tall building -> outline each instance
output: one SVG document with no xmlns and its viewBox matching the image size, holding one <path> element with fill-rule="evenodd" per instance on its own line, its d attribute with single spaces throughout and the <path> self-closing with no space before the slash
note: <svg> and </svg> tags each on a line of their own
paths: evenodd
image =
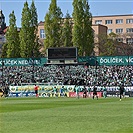
<svg viewBox="0 0 133 133">
<path fill-rule="evenodd" d="M 117 40 L 117 41 L 129 44 L 133 44 L 133 14 L 130 14 L 126 15 L 118 15 L 102 16 L 93 16 L 93 22 L 91 23 L 96 24 L 101 24 L 107 26 L 108 30 L 107 29 L 107 34 L 111 33 L 112 32 L 118 35 Z"/>
</svg>

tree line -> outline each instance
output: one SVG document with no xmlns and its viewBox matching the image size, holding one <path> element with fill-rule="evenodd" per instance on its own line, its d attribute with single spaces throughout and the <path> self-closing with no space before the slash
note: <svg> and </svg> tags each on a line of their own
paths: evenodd
<svg viewBox="0 0 133 133">
<path fill-rule="evenodd" d="M 6 43 L 3 45 L 2 50 L 2 57 L 11 58 L 18 58 L 20 57 L 27 58 L 35 56 L 36 57 L 40 56 L 39 47 L 38 38 L 36 34 L 37 34 L 38 19 L 37 10 L 35 6 L 34 2 L 33 0 L 29 8 L 29 6 L 27 1 L 26 1 L 22 10 L 21 25 L 20 31 L 19 32 L 16 23 L 16 19 L 14 11 L 11 12 L 9 16 L 9 25 L 7 29 L 6 36 Z"/>
<path fill-rule="evenodd" d="M 99 55 L 116 55 L 117 51 L 116 45 L 117 43 L 115 39 L 113 38 L 116 38 L 116 34 L 112 33 L 108 36 L 109 35 L 97 35 L 98 41 L 99 39 L 98 45 L 94 44 L 94 35 L 96 39 L 96 36 L 92 28 L 92 15 L 90 11 L 90 7 L 88 1 L 86 0 L 73 0 L 73 11 L 71 16 L 67 10 L 67 12 L 64 18 L 63 19 L 63 14 L 60 7 L 57 4 L 57 0 L 51 0 L 51 2 L 49 6 L 48 11 L 44 17 L 44 28 L 45 34 L 44 45 L 44 49 L 43 54 L 41 51 L 40 53 L 41 46 L 38 41 L 39 39 L 37 35 L 38 31 L 38 18 L 37 9 L 35 6 L 34 0 L 32 0 L 32 2 L 30 6 L 29 6 L 27 0 L 24 4 L 24 6 L 22 10 L 21 25 L 20 31 L 18 31 L 18 29 L 16 25 L 16 19 L 14 11 L 11 12 L 9 16 L 9 26 L 6 33 L 6 42 L 2 47 L 2 53 L 1 57 L 12 58 L 17 58 L 19 57 L 24 58 L 41 57 L 45 55 L 46 57 L 46 52 L 47 48 L 52 47 L 77 47 L 78 49 L 78 55 L 81 56 L 88 56 L 93 55 L 94 51 L 94 46 L 95 48 L 97 47 L 99 51 Z M 123 49 L 119 49 L 123 51 L 126 49 L 124 48 Z M 130 49 L 132 48 L 127 48 Z"/>
<path fill-rule="evenodd" d="M 45 36 L 44 43 L 44 51 L 46 54 L 46 49 L 50 47 L 78 47 L 79 55 L 89 55 L 93 52 L 94 38 L 93 31 L 91 27 L 92 25 L 92 15 L 90 12 L 90 8 L 88 3 L 87 0 L 73 0 L 73 9 L 72 17 L 71 19 L 71 15 L 67 12 L 64 19 L 63 14 L 60 7 L 57 5 L 57 1 L 55 0 L 51 0 L 48 11 L 45 16 L 44 23 Z M 39 52 L 40 46 L 38 42 L 39 39 L 37 35 L 38 29 L 38 18 L 37 9 L 35 6 L 34 0 L 33 0 L 29 8 L 29 6 L 27 0 L 24 4 L 24 6 L 22 10 L 21 25 L 20 31 L 19 32 L 16 23 L 16 19 L 14 11 L 11 12 L 9 16 L 9 26 L 6 33 L 6 42 L 3 46 L 2 49 L 2 57 L 13 58 L 23 57 L 21 58 L 41 57 L 42 55 L 40 51 Z"/>
</svg>

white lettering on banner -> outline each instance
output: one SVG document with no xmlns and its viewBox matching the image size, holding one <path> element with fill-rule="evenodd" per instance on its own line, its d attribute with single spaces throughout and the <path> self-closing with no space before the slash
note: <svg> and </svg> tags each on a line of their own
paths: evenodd
<svg viewBox="0 0 133 133">
<path fill-rule="evenodd" d="M 33 65 L 34 63 L 35 65 L 35 60 L 34 59 L 30 59 L 29 62 L 29 64 Z"/>
<path fill-rule="evenodd" d="M 123 59 L 121 58 L 110 58 L 106 59 L 108 58 L 105 59 L 101 58 L 100 61 L 100 63 L 103 63 L 101 64 L 106 63 L 110 63 L 108 64 L 113 63 L 124 63 Z"/>
<path fill-rule="evenodd" d="M 30 61 L 29 63 L 34 64 L 32 63 L 36 64 L 40 64 L 42 63 L 38 60 L 36 60 L 32 61 L 34 60 Z"/>
<path fill-rule="evenodd" d="M 119 62 L 124 63 L 122 58 L 120 58 L 118 63 L 121 63 Z"/>
<path fill-rule="evenodd" d="M 2 66 L 2 62 L 4 62 L 4 65 L 9 65 L 7 66 L 13 65 L 11 66 L 16 65 L 34 65 L 32 64 L 39 65 L 44 65 L 42 64 L 46 63 L 47 59 L 44 60 L 44 58 L 33 58 L 35 59 L 31 58 L 26 58 L 28 59 L 24 58 L 2 58 L 4 59 L 0 58 L 0 66 Z M 131 66 L 133 62 L 133 56 L 104 56 L 106 57 L 101 56 L 103 57 L 98 57 L 97 60 L 101 65 L 108 65 L 106 64 L 113 65 L 118 64 L 123 65 L 127 65 L 129 62 Z"/>
<path fill-rule="evenodd" d="M 128 58 L 130 59 L 126 59 L 125 58 L 126 62 L 131 63 L 132 62 L 133 64 L 133 58 Z"/>
<path fill-rule="evenodd" d="M 130 58 L 129 61 L 133 63 L 133 58 Z"/>
<path fill-rule="evenodd" d="M 4 60 L 3 63 L 4 61 L 4 65 L 17 65 L 17 60 L 11 60 L 7 59 L 9 60 Z M 0 62 L 1 66 L 2 65 L 2 59 Z"/>
<path fill-rule="evenodd" d="M 129 63 L 129 59 L 125 59 L 127 63 L 128 61 Z"/>
<path fill-rule="evenodd" d="M 23 65 L 28 65 L 29 64 L 28 60 L 22 60 Z"/>
<path fill-rule="evenodd" d="M 34 60 L 34 63 L 33 60 L 28 60 L 30 61 L 26 60 L 21 60 L 17 62 L 19 63 L 18 64 L 24 65 L 33 64 L 33 63 L 36 64 L 41 64 L 39 60 Z"/>
<path fill-rule="evenodd" d="M 23 65 L 28 64 L 30 63 L 26 60 L 21 60 L 20 62 L 19 60 L 19 64 Z"/>
<path fill-rule="evenodd" d="M 5 60 L 4 63 L 6 65 L 10 65 L 11 63 L 11 61 L 9 60 Z"/>
<path fill-rule="evenodd" d="M 0 60 L 0 64 L 1 66 L 3 61 L 4 63 L 4 65 L 27 65 L 31 64 L 32 66 L 33 62 L 35 64 L 41 64 L 41 61 L 39 60 L 34 59 L 36 60 L 30 60 L 22 59 L 24 60 L 16 59 L 5 59 L 3 60 L 4 61 Z"/>
<path fill-rule="evenodd" d="M 30 63 L 26 60 L 22 60 L 24 61 L 24 64 L 28 64 Z"/>
<path fill-rule="evenodd" d="M 35 64 L 41 64 L 40 60 L 35 60 Z"/>
<path fill-rule="evenodd" d="M 20 60 L 22 61 L 18 61 L 18 65 L 19 64 L 23 65 L 24 64 L 24 60 Z"/>
<path fill-rule="evenodd" d="M 17 64 L 17 60 L 13 60 L 12 59 L 11 64 L 15 65 L 13 64 Z"/>
<path fill-rule="evenodd" d="M 4 63 L 6 65 L 13 65 L 17 64 L 17 60 L 5 60 Z"/>
</svg>

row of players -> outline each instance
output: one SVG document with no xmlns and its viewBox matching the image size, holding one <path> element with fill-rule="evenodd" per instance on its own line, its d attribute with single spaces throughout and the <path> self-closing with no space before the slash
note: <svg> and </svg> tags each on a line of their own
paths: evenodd
<svg viewBox="0 0 133 133">
<path fill-rule="evenodd" d="M 3 96 L 7 98 L 8 96 L 9 91 L 9 87 L 7 86 L 6 86 L 0 91 L 4 94 L 1 95 L 1 98 Z M 123 95 L 124 98 L 125 92 L 124 85 L 122 85 L 124 84 L 120 85 L 119 89 L 120 93 L 120 102 Z M 89 95 L 91 91 L 91 90 L 89 87 L 88 89 L 84 87 L 83 92 L 83 98 L 86 98 L 88 93 Z M 98 87 L 94 86 L 92 91 L 93 93 L 92 99 L 93 98 L 94 99 L 96 97 L 98 101 L 97 88 Z M 79 86 L 75 86 L 74 90 L 75 90 L 77 98 L 79 98 L 79 94 L 80 90 Z M 66 96 L 67 97 L 66 93 L 64 93 L 64 86 L 62 86 L 62 88 L 60 90 L 60 96 Z M 35 85 L 34 88 L 36 96 L 36 97 L 40 96 L 38 94 L 38 90 L 39 86 Z M 107 89 L 104 87 L 102 91 L 103 91 L 103 97 L 106 98 L 107 96 Z M 53 91 L 53 95 L 57 96 L 57 90 L 56 86 L 54 86 Z"/>
<path fill-rule="evenodd" d="M 122 83 L 119 87 L 120 95 L 120 102 L 122 98 L 122 95 L 124 98 L 125 93 L 125 89 L 123 84 Z M 87 96 L 87 91 L 89 95 L 91 91 L 91 89 L 90 88 L 86 89 L 88 88 L 84 87 L 83 92 L 83 98 L 86 98 Z M 97 88 L 95 85 L 93 88 L 93 94 L 92 98 L 94 99 L 96 97 L 98 101 Z M 79 86 L 75 86 L 74 90 L 75 90 L 77 98 L 79 98 L 79 91 L 80 93 L 79 89 L 80 90 Z M 64 94 L 64 86 L 62 86 L 62 88 L 60 90 L 60 96 L 67 96 L 65 92 Z M 107 96 L 107 90 L 105 86 L 103 89 L 103 95 L 105 99 Z M 39 86 L 35 85 L 34 88 L 36 96 L 37 98 L 38 96 L 38 90 Z M 54 94 L 53 95 L 57 96 L 57 89 L 55 85 L 53 89 Z"/>
</svg>

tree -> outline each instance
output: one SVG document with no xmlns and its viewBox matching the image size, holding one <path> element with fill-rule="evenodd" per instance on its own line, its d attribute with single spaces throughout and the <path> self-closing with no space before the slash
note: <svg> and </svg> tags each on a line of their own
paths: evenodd
<svg viewBox="0 0 133 133">
<path fill-rule="evenodd" d="M 93 31 L 91 27 L 92 25 L 92 15 L 89 10 L 90 10 L 87 0 L 74 0 L 73 5 L 74 8 L 73 12 L 72 16 L 73 14 L 73 19 L 74 23 L 72 35 L 73 35 L 73 45 L 77 47 L 78 47 L 79 55 L 90 55 L 92 53 L 93 49 L 94 40 Z"/>
<path fill-rule="evenodd" d="M 72 38 L 73 44 L 74 46 L 78 47 L 79 55 L 81 55 L 83 54 L 82 51 L 83 53 L 82 48 L 82 32 L 83 34 L 82 29 L 82 25 L 83 21 L 82 23 L 83 18 L 82 20 L 83 16 L 83 9 L 82 12 L 80 8 L 79 10 L 79 6 L 82 7 L 82 5 L 81 1 L 77 0 L 74 0 L 73 3 L 73 10 L 74 8 L 73 12 L 72 17 L 73 15 L 73 21 L 74 23 L 72 35 L 74 37 Z"/>
<path fill-rule="evenodd" d="M 40 51 L 40 46 L 38 42 L 38 38 L 37 34 L 38 30 L 38 19 L 37 10 L 35 6 L 34 1 L 32 0 L 31 7 L 30 5 L 31 19 L 31 31 L 32 39 L 31 37 L 32 41 L 32 48 L 33 52 L 32 50 L 33 54 L 34 57 L 39 57 L 40 56 L 40 52 L 39 49 Z"/>
<path fill-rule="evenodd" d="M 61 10 L 57 5 L 56 0 L 51 0 L 51 1 L 50 5 L 49 10 L 45 17 L 45 21 L 44 25 L 45 35 L 46 37 L 44 41 L 44 46 L 45 50 L 49 47 L 60 47 L 62 45 L 61 42 L 61 34 L 62 18 L 63 14 L 62 14 Z"/>
<path fill-rule="evenodd" d="M 133 38 L 133 33 L 131 32 L 127 33 L 125 33 L 120 36 L 124 39 L 124 42 L 128 44 L 133 44 L 133 40 L 132 42 Z"/>
<path fill-rule="evenodd" d="M 29 8 L 28 5 L 27 0 L 24 4 L 24 7 L 22 11 L 21 25 L 20 36 L 20 53 L 21 57 L 25 58 L 28 57 L 26 58 L 32 57 L 33 53 L 33 36 L 34 38 L 33 31 L 31 25 L 31 13 Z"/>
<path fill-rule="evenodd" d="M 33 55 L 33 57 L 41 57 L 41 55 L 42 55 L 40 51 L 41 47 L 41 45 L 39 43 L 39 38 L 40 37 L 36 36 L 34 44 Z"/>
<path fill-rule="evenodd" d="M 122 50 L 124 55 L 129 55 L 127 56 L 132 55 L 133 55 L 132 52 L 133 54 L 133 42 L 132 44 L 133 37 L 133 33 L 124 33 L 120 35 L 121 36 L 118 36 L 122 38 L 124 43 L 123 44 L 123 49 Z"/>
<path fill-rule="evenodd" d="M 17 29 L 16 22 L 16 18 L 13 10 L 12 12 L 9 16 L 9 27 L 6 33 L 7 48 L 7 52 L 6 50 L 7 54 L 7 58 L 16 58 L 20 57 L 20 46 L 19 35 Z"/>
<path fill-rule="evenodd" d="M 1 57 L 2 58 L 6 58 L 7 56 L 7 51 L 6 53 L 7 49 L 7 45 L 9 45 L 7 43 L 3 43 L 2 48 L 1 52 L 2 50 Z"/>
<path fill-rule="evenodd" d="M 62 42 L 63 46 L 68 47 L 72 47 L 73 46 L 72 39 L 72 30 L 73 24 L 72 23 L 72 19 L 67 11 L 64 21 L 62 31 Z"/>
<path fill-rule="evenodd" d="M 116 55 L 116 43 L 117 43 L 115 39 L 114 41 L 114 39 L 110 37 L 110 34 L 109 36 L 104 34 L 101 34 L 97 36 L 98 40 L 98 45 L 99 43 L 98 47 L 100 56 L 111 56 Z"/>
<path fill-rule="evenodd" d="M 83 0 L 83 5 L 84 13 L 84 17 L 83 32 L 83 50 L 85 54 L 86 55 L 90 55 L 92 53 L 94 46 L 94 35 L 92 27 L 92 15 L 89 10 L 90 10 L 90 8 L 88 2 L 85 0 Z"/>
</svg>

